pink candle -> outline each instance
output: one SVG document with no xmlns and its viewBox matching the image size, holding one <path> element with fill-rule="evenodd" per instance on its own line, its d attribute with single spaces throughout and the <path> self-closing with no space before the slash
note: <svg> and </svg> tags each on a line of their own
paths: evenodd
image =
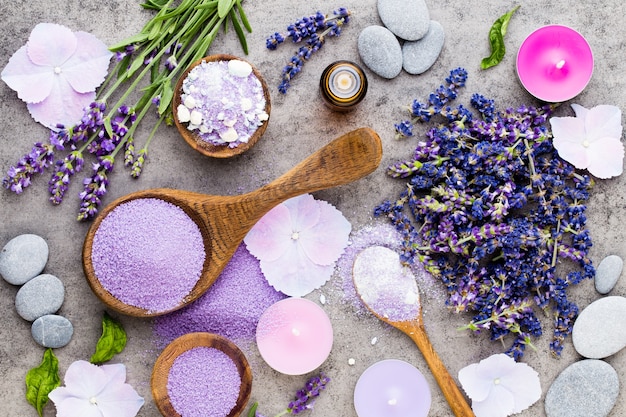
<svg viewBox="0 0 626 417">
<path fill-rule="evenodd" d="M 268 365 L 277 371 L 289 375 L 301 375 L 312 371 L 319 367 L 327 358 L 330 353 L 333 342 L 333 332 L 331 322 L 324 310 L 315 303 L 306 299 L 293 297 L 282 300 L 269 307 L 260 317 L 257 327 L 256 338 L 259 352 Z"/>
<path fill-rule="evenodd" d="M 530 94 L 543 101 L 554 103 L 567 101 L 581 93 L 590 80 L 593 72 L 594 62 L 592 51 L 586 39 L 578 32 L 568 27 L 559 25 L 549 25 L 540 28 L 531 33 L 520 46 L 517 57 L 517 73 L 522 84 Z"/>
<path fill-rule="evenodd" d="M 431 404 L 431 393 L 428 384 L 423 375 L 417 368 L 406 362 L 394 359 L 389 359 L 375 363 L 364 371 L 357 382 L 354 394 L 354 404 L 358 417 L 427 417 Z"/>
</svg>

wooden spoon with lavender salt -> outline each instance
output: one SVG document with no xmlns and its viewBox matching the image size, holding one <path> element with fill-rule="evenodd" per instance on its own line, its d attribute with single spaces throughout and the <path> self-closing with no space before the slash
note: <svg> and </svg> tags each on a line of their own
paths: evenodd
<svg viewBox="0 0 626 417">
<path fill-rule="evenodd" d="M 228 263 L 245 236 L 261 217 L 278 204 L 292 197 L 353 182 L 373 172 L 378 166 L 382 158 L 382 144 L 376 132 L 369 128 L 360 128 L 344 134 L 312 154 L 290 170 L 270 183 L 252 192 L 235 196 L 217 196 L 172 189 L 154 189 L 136 192 L 117 199 L 109 205 L 97 216 L 86 235 L 83 247 L 83 268 L 89 285 L 98 298 L 109 307 L 123 314 L 140 317 L 156 316 L 181 308 L 202 295 L 214 282 Z M 160 199 L 179 207 L 196 223 L 201 232 L 206 256 L 199 279 L 191 291 L 173 308 L 160 311 L 153 311 L 125 303 L 112 295 L 100 282 L 94 267 L 94 260 L 101 254 L 93 253 L 94 238 L 103 220 L 120 205 L 136 199 Z"/>
<path fill-rule="evenodd" d="M 417 345 L 450 407 L 456 417 L 474 417 L 474 414 L 462 393 L 433 347 L 426 333 L 422 316 L 418 289 L 415 277 L 410 269 L 401 265 L 398 254 L 394 251 L 385 247 L 377 246 L 372 246 L 359 253 L 354 261 L 353 272 L 353 280 L 357 294 L 366 307 L 378 318 L 408 335 Z"/>
</svg>

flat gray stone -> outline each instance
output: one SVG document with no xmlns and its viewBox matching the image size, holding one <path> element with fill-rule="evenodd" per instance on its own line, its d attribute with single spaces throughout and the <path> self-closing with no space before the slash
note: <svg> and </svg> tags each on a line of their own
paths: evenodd
<svg viewBox="0 0 626 417">
<path fill-rule="evenodd" d="M 403 40 L 412 41 L 418 40 L 425 36 L 429 29 L 430 21 L 430 15 L 425 0 L 378 0 L 377 5 L 378 14 L 385 27 Z"/>
<path fill-rule="evenodd" d="M 24 234 L 11 239 L 4 247 L 0 253 L 0 275 L 9 283 L 15 285 L 21 285 L 40 274 L 43 270 L 47 262 L 49 253 L 48 245 L 44 239 L 39 236 L 32 234 Z"/>
<path fill-rule="evenodd" d="M 602 360 L 586 359 L 574 363 L 565 369 L 555 380 L 547 391 L 544 404 L 547 417 L 606 417 L 611 411 L 616 403 L 619 392 L 619 380 L 616 370 L 610 365 Z"/>
<path fill-rule="evenodd" d="M 430 27 L 426 35 L 421 39 L 416 41 L 406 42 L 402 45 L 403 67 L 407 73 L 415 75 L 421 74 L 427 71 L 436 61 L 440 54 L 444 44 L 445 36 L 443 26 L 438 22 L 434 20 L 430 22 Z"/>
<path fill-rule="evenodd" d="M 49 348 L 59 348 L 68 344 L 73 335 L 73 327 L 70 321 L 65 317 L 57 315 L 44 315 L 33 322 L 31 329 L 32 336 L 35 341 L 42 346 Z"/>
<path fill-rule="evenodd" d="M 39 317 L 57 312 L 61 306 L 64 300 L 64 284 L 56 277 L 49 274 L 42 274 L 29 281 L 20 288 L 16 294 L 15 303 L 18 314 L 26 320 L 31 321 L 35 320 Z"/>
<path fill-rule="evenodd" d="M 601 261 L 596 270 L 596 275 L 594 281 L 596 290 L 601 294 L 608 294 L 613 289 L 621 275 L 623 267 L 623 261 L 618 255 L 609 255 Z"/>
<path fill-rule="evenodd" d="M 357 44 L 359 54 L 365 66 L 378 75 L 384 78 L 391 79 L 396 77 L 402 70 L 402 52 L 400 44 L 398 40 L 393 33 L 384 27 L 373 25 L 366 28 L 360 33 Z"/>
<path fill-rule="evenodd" d="M 615 354 L 626 346 L 626 298 L 618 296 L 608 296 L 595 301 L 581 311 L 573 326 L 572 335 L 573 345 L 578 353 L 586 358 L 601 359 Z"/>
</svg>

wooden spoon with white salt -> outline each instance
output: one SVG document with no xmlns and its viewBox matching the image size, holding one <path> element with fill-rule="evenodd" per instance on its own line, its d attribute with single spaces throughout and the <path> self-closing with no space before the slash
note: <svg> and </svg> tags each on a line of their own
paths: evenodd
<svg viewBox="0 0 626 417">
<path fill-rule="evenodd" d="M 357 255 L 353 268 L 353 279 L 357 294 L 366 307 L 378 318 L 408 335 L 417 345 L 450 407 L 456 417 L 474 417 L 474 414 L 461 391 L 433 347 L 426 333 L 422 316 L 418 289 L 415 277 L 408 267 L 403 267 L 400 263 L 398 254 L 393 250 L 380 246 L 373 246 L 364 250 Z"/>
</svg>

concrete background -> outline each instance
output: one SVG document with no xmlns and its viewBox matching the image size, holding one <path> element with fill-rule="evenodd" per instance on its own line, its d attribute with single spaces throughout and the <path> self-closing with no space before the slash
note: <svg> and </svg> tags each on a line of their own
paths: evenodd
<svg viewBox="0 0 626 417">
<path fill-rule="evenodd" d="M 128 192 L 157 187 L 171 187 L 212 194 L 236 194 L 249 191 L 269 182 L 330 140 L 356 127 L 371 126 L 382 136 L 384 150 L 383 162 L 377 172 L 353 184 L 314 194 L 339 208 L 356 230 L 381 221 L 372 219 L 372 209 L 384 197 L 395 196 L 402 184 L 384 175 L 385 166 L 409 156 L 416 143 L 394 140 L 393 124 L 405 118 L 403 108 L 415 98 L 422 100 L 458 65 L 469 70 L 469 80 L 457 103 L 469 104 L 471 93 L 478 92 L 495 99 L 498 108 L 539 104 L 520 86 L 515 73 L 515 54 L 526 35 L 544 24 L 566 24 L 580 31 L 591 44 L 595 57 L 595 73 L 586 90 L 572 101 L 587 107 L 608 103 L 626 110 L 624 48 L 626 28 L 623 23 L 624 7 L 622 0 L 559 2 L 540 0 L 529 2 L 474 0 L 463 2 L 427 2 L 432 19 L 440 21 L 446 32 L 445 45 L 437 63 L 420 77 L 404 73 L 392 80 L 382 79 L 368 71 L 369 89 L 366 99 L 355 112 L 337 115 L 324 107 L 316 91 L 321 71 L 338 58 L 359 61 L 355 43 L 362 28 L 379 23 L 375 0 L 246 1 L 244 6 L 254 30 L 248 37 L 250 52 L 247 58 L 258 67 L 271 87 L 273 104 L 270 124 L 261 142 L 239 158 L 223 161 L 205 158 L 185 144 L 174 128 L 160 127 L 150 149 L 150 159 L 141 178 L 135 182 L 120 165 L 113 174 L 105 204 Z M 57 350 L 62 376 L 72 361 L 89 358 L 100 334 L 100 321 L 104 307 L 86 285 L 81 266 L 81 246 L 89 224 L 75 222 L 80 184 L 75 180 L 63 205 L 54 208 L 47 200 L 47 175 L 35 179 L 33 186 L 20 196 L 0 190 L 0 246 L 22 233 L 35 233 L 45 238 L 51 250 L 46 272 L 60 277 L 66 285 L 66 300 L 59 313 L 73 321 L 75 333 L 70 345 Z M 332 284 L 308 296 L 316 302 L 322 292 L 329 300 L 324 307 L 333 322 L 336 340 L 331 356 L 322 368 L 333 380 L 309 415 L 355 417 L 352 396 L 356 380 L 369 365 L 386 358 L 406 359 L 426 374 L 434 396 L 430 416 L 441 417 L 452 415 L 416 347 L 405 335 L 388 328 L 370 316 L 357 316 Z M 138 32 L 153 13 L 140 8 L 140 1 L 90 0 L 20 0 L 0 3 L 0 68 L 4 67 L 13 53 L 25 43 L 33 27 L 40 22 L 51 22 L 92 33 L 109 45 Z M 0 416 L 36 416 L 35 410 L 24 400 L 26 371 L 40 362 L 43 351 L 30 337 L 30 324 L 18 317 L 13 304 L 17 288 L 0 280 Z M 339 38 L 330 39 L 295 79 L 286 97 L 277 92 L 281 69 L 297 48 L 290 44 L 272 52 L 265 49 L 265 38 L 296 19 L 320 10 L 326 14 L 341 6 L 351 9 L 354 17 Z M 503 350 L 500 344 L 455 330 L 469 319 L 448 312 L 435 292 L 423 294 L 425 323 L 434 345 L 454 377 L 461 368 Z M 626 232 L 622 226 L 626 213 L 623 194 L 625 176 L 597 182 L 589 205 L 588 222 L 595 243 L 591 255 L 596 264 L 610 253 L 626 258 Z M 34 122 L 14 92 L 0 82 L 0 170 L 2 174 L 38 141 L 47 139 L 47 130 Z M 159 350 L 152 345 L 152 321 L 120 316 L 129 336 L 127 348 L 114 360 L 128 365 L 128 380 L 147 401 L 138 416 L 155 417 L 159 415 L 151 397 L 149 381 L 152 366 Z M 253 366 L 255 380 L 252 401 L 260 400 L 262 413 L 272 415 L 283 409 L 306 378 L 281 376 L 266 366 L 252 345 L 246 352 Z M 523 359 L 540 373 L 544 396 L 555 376 L 579 358 L 568 339 L 561 359 L 552 358 L 548 349 L 552 324 L 545 320 L 546 335 L 535 342 L 538 351 L 528 351 Z M 511 21 L 506 39 L 507 53 L 501 65 L 483 72 L 479 67 L 481 58 L 489 54 L 487 34 L 494 20 L 518 4 L 522 5 Z M 220 34 L 208 52 L 242 54 L 234 33 Z M 589 281 L 570 292 L 581 308 L 599 297 Z M 626 380 L 626 350 L 606 359 L 618 372 L 623 385 Z M 543 398 L 519 416 L 544 416 Z M 148 134 L 154 119 L 145 119 L 136 136 L 139 144 Z M 611 416 L 625 416 L 624 388 Z M 626 280 L 622 279 L 611 294 L 626 296 Z M 562 106 L 556 115 L 573 115 L 569 106 Z M 54 406 L 47 405 L 44 416 L 55 416 Z M 369 344 L 373 336 L 380 339 L 376 345 Z M 355 365 L 348 366 L 348 358 L 355 358 Z"/>
</svg>

